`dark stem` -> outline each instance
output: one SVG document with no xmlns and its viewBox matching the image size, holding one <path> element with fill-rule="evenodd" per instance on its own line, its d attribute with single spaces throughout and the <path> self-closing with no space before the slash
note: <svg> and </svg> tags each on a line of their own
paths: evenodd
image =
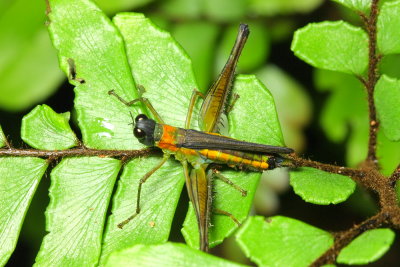
<svg viewBox="0 0 400 267">
<path fill-rule="evenodd" d="M 29 157 L 36 157 L 47 158 L 52 160 L 64 157 L 79 156 L 91 156 L 108 157 L 125 158 L 123 159 L 133 158 L 141 156 L 146 156 L 156 154 L 158 150 L 149 148 L 140 150 L 102 150 L 83 148 L 79 148 L 64 150 L 47 150 L 25 149 L 20 149 L 10 148 L 8 149 L 0 149 L 0 156 Z"/>
<path fill-rule="evenodd" d="M 346 246 L 358 236 L 368 230 L 373 229 L 379 228 L 383 225 L 388 223 L 388 217 L 389 215 L 385 212 L 381 212 L 379 213 L 346 231 L 335 234 L 335 238 L 333 246 L 311 264 L 312 267 L 321 266 L 327 264 L 332 264 L 336 263 L 336 259 L 342 249 Z"/>
<path fill-rule="evenodd" d="M 363 178 L 366 176 L 366 172 L 361 169 L 350 168 L 328 164 L 326 164 L 306 159 L 301 158 L 294 154 L 292 154 L 287 157 L 292 161 L 293 167 L 297 168 L 300 167 L 310 167 L 314 168 L 331 173 L 332 173 L 349 176 L 350 177 L 354 180 L 362 183 Z"/>
<path fill-rule="evenodd" d="M 378 12 L 378 4 L 379 0 L 372 0 L 370 16 L 368 18 L 363 15 L 362 16 L 368 34 L 369 40 L 369 60 L 367 78 L 363 83 L 365 87 L 367 92 L 369 113 L 369 139 L 367 161 L 377 168 L 378 167 L 376 155 L 377 137 L 377 133 L 379 126 L 376 115 L 376 111 L 375 106 L 373 95 L 374 95 L 374 90 L 378 77 L 377 67 L 379 62 L 380 58 L 376 53 L 376 27 Z"/>
<path fill-rule="evenodd" d="M 393 187 L 394 187 L 397 181 L 400 180 L 400 163 L 392 174 L 389 179 L 390 179 L 391 182 Z"/>
</svg>

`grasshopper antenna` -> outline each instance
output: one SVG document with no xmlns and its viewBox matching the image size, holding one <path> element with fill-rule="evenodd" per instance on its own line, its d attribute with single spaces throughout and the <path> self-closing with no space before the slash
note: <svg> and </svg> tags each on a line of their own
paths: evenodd
<svg viewBox="0 0 400 267">
<path fill-rule="evenodd" d="M 135 123 L 135 122 L 132 112 L 129 112 L 132 120 L 132 122 L 127 125 L 134 125 Z"/>
</svg>

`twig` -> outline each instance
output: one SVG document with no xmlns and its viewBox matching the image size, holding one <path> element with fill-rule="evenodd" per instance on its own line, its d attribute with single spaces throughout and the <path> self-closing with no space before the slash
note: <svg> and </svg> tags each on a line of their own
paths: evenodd
<svg viewBox="0 0 400 267">
<path fill-rule="evenodd" d="M 376 54 L 376 28 L 378 12 L 378 6 L 379 0 L 372 0 L 370 16 L 366 17 L 363 13 L 361 16 L 364 22 L 366 29 L 368 33 L 369 41 L 369 59 L 367 79 L 363 83 L 366 89 L 368 98 L 369 118 L 369 138 L 367 160 L 377 168 L 378 166 L 376 154 L 377 138 L 377 132 L 379 127 L 379 123 L 376 116 L 376 110 L 373 96 L 375 87 L 378 77 L 377 67 L 381 57 Z"/>
<path fill-rule="evenodd" d="M 0 156 L 29 157 L 38 157 L 47 158 L 53 160 L 64 157 L 79 156 L 88 156 L 109 157 L 113 157 L 124 158 L 124 159 L 150 155 L 152 154 L 156 154 L 158 150 L 152 149 L 151 148 L 139 150 L 99 150 L 95 149 L 79 148 L 64 150 L 47 150 L 25 149 L 19 149 L 12 148 L 8 149 L 0 149 Z"/>
<path fill-rule="evenodd" d="M 350 168 L 328 164 L 321 163 L 319 162 L 301 158 L 294 154 L 292 154 L 287 157 L 292 161 L 293 167 L 310 167 L 314 168 L 331 173 L 339 174 L 348 176 L 352 178 L 354 180 L 358 182 L 362 182 L 362 180 L 366 175 L 365 171 L 361 169 Z"/>
<path fill-rule="evenodd" d="M 391 182 L 393 187 L 394 187 L 397 181 L 400 180 L 400 163 L 395 170 L 389 178 Z"/>
<path fill-rule="evenodd" d="M 388 218 L 389 215 L 385 212 L 381 212 L 353 227 L 347 231 L 336 234 L 333 246 L 311 264 L 312 267 L 321 266 L 327 264 L 332 264 L 336 262 L 336 259 L 342 249 L 346 246 L 358 236 L 368 230 L 378 228 L 384 225 L 389 223 Z"/>
</svg>

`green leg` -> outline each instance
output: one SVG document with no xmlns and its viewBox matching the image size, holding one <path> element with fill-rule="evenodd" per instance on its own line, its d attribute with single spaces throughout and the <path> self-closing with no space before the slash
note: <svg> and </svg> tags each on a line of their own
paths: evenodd
<svg viewBox="0 0 400 267">
<path fill-rule="evenodd" d="M 124 226 L 137 216 L 140 212 L 140 198 L 142 186 L 151 176 L 153 174 L 160 168 L 161 168 L 163 164 L 167 161 L 170 156 L 171 155 L 165 154 L 161 162 L 154 167 L 141 178 L 139 182 L 137 197 L 136 209 L 135 213 L 125 220 L 118 224 L 118 227 L 122 229 Z"/>
<path fill-rule="evenodd" d="M 235 216 L 228 212 L 223 210 L 218 209 L 214 208 L 216 209 L 213 209 L 213 213 L 218 215 L 222 215 L 230 217 L 232 220 L 233 221 L 239 226 L 241 226 L 241 224 Z"/>
<path fill-rule="evenodd" d="M 221 174 L 218 170 L 214 169 L 212 169 L 212 176 L 222 181 L 231 186 L 242 194 L 243 197 L 247 196 L 247 191 L 235 184 L 230 180 L 226 177 Z M 223 210 L 218 209 L 214 208 L 216 209 L 213 209 L 213 213 L 220 215 L 229 216 L 227 217 L 231 218 L 239 227 L 241 224 L 235 216 L 228 212 Z"/>
<path fill-rule="evenodd" d="M 128 106 L 130 106 L 136 103 L 137 102 L 141 102 L 146 105 L 146 106 L 156 119 L 158 123 L 162 123 L 163 124 L 164 122 L 152 105 L 150 101 L 146 98 L 141 96 L 138 98 L 128 102 L 117 94 L 114 90 L 111 90 L 107 93 L 116 97 L 119 101 Z M 142 86 L 138 86 L 140 95 L 144 92 L 144 88 Z"/>
<path fill-rule="evenodd" d="M 240 97 L 240 95 L 235 93 L 234 92 L 231 103 L 229 105 L 226 109 L 226 112 L 224 113 L 229 114 L 231 112 L 235 104 Z"/>
<path fill-rule="evenodd" d="M 190 128 L 190 124 L 193 111 L 197 98 L 200 97 L 204 99 L 206 97 L 201 92 L 194 89 L 191 96 L 189 106 L 185 123 L 185 129 L 189 129 Z"/>
<path fill-rule="evenodd" d="M 213 169 L 213 176 L 219 179 L 227 184 L 231 186 L 242 194 L 243 197 L 247 196 L 247 191 L 242 188 L 239 186 L 235 184 L 230 180 L 226 177 L 221 174 L 218 170 Z"/>
</svg>

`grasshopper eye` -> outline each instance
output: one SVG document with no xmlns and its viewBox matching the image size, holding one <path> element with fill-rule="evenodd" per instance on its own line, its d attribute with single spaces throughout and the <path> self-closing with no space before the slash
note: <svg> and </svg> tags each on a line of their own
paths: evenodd
<svg viewBox="0 0 400 267">
<path fill-rule="evenodd" d="M 134 136 L 139 139 L 143 139 L 146 135 L 146 133 L 142 130 L 136 127 L 134 129 Z"/>
<path fill-rule="evenodd" d="M 141 120 L 146 120 L 149 118 L 147 116 L 143 114 L 139 114 L 137 117 L 136 115 L 135 122 L 136 123 Z"/>
</svg>

